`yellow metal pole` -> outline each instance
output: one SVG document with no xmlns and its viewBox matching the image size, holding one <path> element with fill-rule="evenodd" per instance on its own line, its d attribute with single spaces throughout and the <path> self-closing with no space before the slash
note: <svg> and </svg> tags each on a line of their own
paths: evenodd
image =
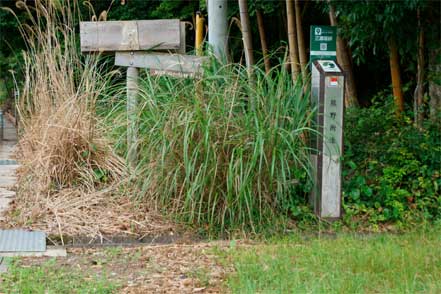
<svg viewBox="0 0 441 294">
<path fill-rule="evenodd" d="M 203 34 L 204 30 L 204 19 L 200 11 L 199 10 L 196 14 L 196 27 L 195 34 L 196 32 L 195 41 L 195 47 L 196 55 L 203 55 L 203 46 L 202 48 L 204 36 Z M 198 82 L 195 83 L 196 91 L 196 95 L 197 99 L 202 101 L 203 97 L 203 92 L 202 85 Z M 194 80 L 197 81 L 197 79 Z"/>
<path fill-rule="evenodd" d="M 204 19 L 200 12 L 197 12 L 196 15 L 196 31 L 195 44 L 196 54 L 198 55 L 202 55 L 203 34 L 204 20 Z"/>
</svg>

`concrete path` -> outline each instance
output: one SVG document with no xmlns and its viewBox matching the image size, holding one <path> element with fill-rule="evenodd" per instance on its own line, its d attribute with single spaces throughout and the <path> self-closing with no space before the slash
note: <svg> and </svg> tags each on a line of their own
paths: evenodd
<svg viewBox="0 0 441 294">
<path fill-rule="evenodd" d="M 0 143 L 0 220 L 3 219 L 3 214 L 7 209 L 10 203 L 15 196 L 16 175 L 16 171 L 19 166 L 13 156 L 15 147 L 17 142 L 17 136 L 15 127 L 9 120 L 5 118 L 4 121 L 3 139 Z"/>
<path fill-rule="evenodd" d="M 6 118 L 4 118 L 3 136 L 3 140 L 0 140 L 0 220 L 4 220 L 4 214 L 7 210 L 11 201 L 12 201 L 16 194 L 15 190 L 16 182 L 16 171 L 19 166 L 14 157 L 14 151 L 17 141 L 17 135 L 15 126 Z M 8 258 L 0 256 L 0 273 L 6 272 L 8 268 Z"/>
<path fill-rule="evenodd" d="M 3 140 L 0 140 L 0 220 L 4 220 L 4 214 L 7 210 L 10 203 L 16 195 L 16 181 L 17 183 L 16 170 L 20 167 L 14 157 L 14 153 L 17 141 L 17 135 L 15 125 L 5 118 L 4 121 Z M 12 256 L 67 256 L 65 248 L 46 248 L 46 234 L 42 232 L 36 232 L 22 231 L 21 235 L 15 234 L 16 238 L 17 239 L 5 237 L 8 230 L 3 230 L 3 238 L 6 238 L 3 243 L 7 248 L 6 243 L 10 241 L 21 242 L 15 244 L 20 244 L 23 249 L 24 242 L 31 242 L 27 245 L 32 249 L 29 251 L 20 251 L 20 247 L 18 248 L 14 244 L 14 249 L 2 249 L 5 250 L 10 250 L 0 252 L 0 273 L 7 271 L 8 265 L 8 258 Z M 38 249 L 41 251 L 35 251 L 34 247 L 38 242 L 43 243 L 40 247 L 45 249 Z M 41 233 L 39 238 L 30 239 L 28 235 Z"/>
</svg>

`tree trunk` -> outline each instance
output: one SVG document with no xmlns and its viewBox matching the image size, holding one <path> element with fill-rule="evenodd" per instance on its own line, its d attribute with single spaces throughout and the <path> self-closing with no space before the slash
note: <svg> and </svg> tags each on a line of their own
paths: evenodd
<svg viewBox="0 0 441 294">
<path fill-rule="evenodd" d="M 281 23 L 281 29 L 277 31 L 279 31 L 279 40 L 283 40 L 286 37 L 287 33 L 287 23 L 286 10 L 283 10 L 283 8 L 280 12 L 280 17 L 278 20 L 279 23 Z"/>
<path fill-rule="evenodd" d="M 404 108 L 404 103 L 401 85 L 400 71 L 399 64 L 399 58 L 397 46 L 394 38 L 391 38 L 388 43 L 389 49 L 390 65 L 392 85 L 394 99 L 396 107 L 397 115 L 399 115 L 403 112 Z"/>
<path fill-rule="evenodd" d="M 421 128 L 424 116 L 422 105 L 423 107 L 424 85 L 424 69 L 425 65 L 424 54 L 424 31 L 421 25 L 420 14 L 419 9 L 417 13 L 419 30 L 418 41 L 418 47 L 417 70 L 417 82 L 416 91 L 414 99 L 414 106 L 415 104 L 414 115 L 415 125 Z"/>
<path fill-rule="evenodd" d="M 260 9 L 256 9 L 256 12 L 258 27 L 260 38 L 264 63 L 265 68 L 265 72 L 267 73 L 269 72 L 271 68 L 270 61 L 268 56 L 268 52 L 266 36 L 264 26 L 262 13 Z"/>
<path fill-rule="evenodd" d="M 430 98 L 429 102 L 430 112 L 430 120 L 435 121 L 441 119 L 441 86 L 440 82 L 441 64 L 440 62 L 441 48 L 437 47 L 439 48 L 434 48 L 430 50 L 429 59 L 429 71 L 430 75 L 429 84 L 429 94 Z"/>
<path fill-rule="evenodd" d="M 341 37 L 337 35 L 337 61 L 341 66 L 346 74 L 345 93 L 346 91 L 345 100 L 345 107 L 358 106 L 357 92 L 355 82 L 352 65 L 351 58 L 351 54 L 349 54 L 347 45 L 345 39 L 344 41 Z M 333 27 L 338 25 L 334 7 L 328 1 L 329 7 L 329 14 L 330 22 Z"/>
<path fill-rule="evenodd" d="M 252 70 L 252 66 L 254 63 L 254 58 L 253 54 L 252 39 L 250 23 L 248 9 L 247 0 L 238 0 L 239 4 L 240 19 L 241 23 L 243 41 L 244 45 L 246 64 L 249 72 L 250 74 Z"/>
<path fill-rule="evenodd" d="M 296 81 L 300 71 L 298 61 L 299 60 L 298 53 L 297 39 L 296 32 L 295 17 L 295 13 L 293 5 L 293 0 L 286 0 L 287 22 L 288 40 L 289 46 L 289 50 L 290 62 L 292 74 L 293 81 Z"/>
<path fill-rule="evenodd" d="M 306 82 L 308 76 L 307 65 L 308 61 L 305 47 L 303 31 L 301 14 L 301 10 L 299 0 L 295 0 L 295 6 L 296 24 L 297 36 L 299 55 L 303 83 L 307 83 Z"/>
</svg>

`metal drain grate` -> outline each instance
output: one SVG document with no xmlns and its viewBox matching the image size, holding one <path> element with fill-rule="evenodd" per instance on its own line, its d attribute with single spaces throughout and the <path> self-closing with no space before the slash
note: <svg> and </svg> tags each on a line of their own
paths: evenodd
<svg viewBox="0 0 441 294">
<path fill-rule="evenodd" d="M 21 230 L 0 230 L 0 252 L 41 252 L 46 251 L 46 234 L 43 232 L 37 232 Z"/>
</svg>

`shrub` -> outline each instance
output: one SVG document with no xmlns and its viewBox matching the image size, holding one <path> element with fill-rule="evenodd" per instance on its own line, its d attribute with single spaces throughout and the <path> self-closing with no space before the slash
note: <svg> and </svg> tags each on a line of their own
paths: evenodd
<svg viewBox="0 0 441 294">
<path fill-rule="evenodd" d="M 397 119 L 390 104 L 376 105 L 368 109 L 349 109 L 345 121 L 344 187 L 345 207 L 346 213 L 350 215 L 359 214 L 366 215 L 371 222 L 402 221 L 418 214 L 429 221 L 441 217 L 441 142 L 439 134 L 439 125 L 428 120 L 422 129 L 415 128 L 407 116 Z"/>
</svg>

